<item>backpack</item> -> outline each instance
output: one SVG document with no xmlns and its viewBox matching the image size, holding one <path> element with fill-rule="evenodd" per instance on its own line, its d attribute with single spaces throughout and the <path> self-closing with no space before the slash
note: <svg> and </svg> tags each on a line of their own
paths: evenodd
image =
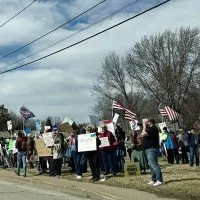
<svg viewBox="0 0 200 200">
<path fill-rule="evenodd" d="M 27 139 L 25 138 L 23 138 L 22 143 L 22 150 L 25 151 L 27 150 Z"/>
</svg>

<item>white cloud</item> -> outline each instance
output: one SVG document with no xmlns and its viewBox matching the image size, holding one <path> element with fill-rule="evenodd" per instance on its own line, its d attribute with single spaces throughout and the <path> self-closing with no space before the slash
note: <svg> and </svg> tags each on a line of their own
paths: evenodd
<svg viewBox="0 0 200 200">
<path fill-rule="evenodd" d="M 172 0 L 171 2 L 163 6 L 124 24 L 99 36 L 60 53 L 29 66 L 24 70 L 19 70 L 8 73 L 2 74 L 0 81 L 1 104 L 5 104 L 7 108 L 18 112 L 19 108 L 23 104 L 29 108 L 36 114 L 37 118 L 44 119 L 48 116 L 58 116 L 63 117 L 67 115 L 80 122 L 88 121 L 88 116 L 91 111 L 90 108 L 94 102 L 91 93 L 92 84 L 101 68 L 101 64 L 105 55 L 111 51 L 115 50 L 122 55 L 132 46 L 134 42 L 139 40 L 142 36 L 154 33 L 162 32 L 168 28 L 173 30 L 182 26 L 189 26 L 193 27 L 198 26 L 200 15 L 199 10 L 200 4 L 200 0 Z M 57 7 L 59 1 L 50 1 L 46 0 L 34 5 L 0 30 L 0 42 L 1 46 L 0 51 L 3 56 L 4 47 L 18 44 L 22 45 L 38 36 L 63 23 L 67 16 L 73 16 L 88 7 L 94 5 L 97 1 L 91 1 L 73 0 L 74 4 L 66 4 L 64 0 L 61 13 Z M 72 38 L 47 51 L 43 52 L 32 58 L 27 59 L 28 62 L 35 58 L 41 56 L 68 45 L 127 18 L 133 14 L 129 10 L 91 29 L 79 34 Z M 75 26 L 73 30 L 67 29 L 62 29 L 37 43 L 26 51 L 19 53 L 18 57 L 22 58 L 25 55 L 37 51 L 46 46 L 76 31 L 80 26 Z M 94 21 L 99 17 L 98 12 L 103 13 L 107 13 L 115 8 L 118 8 L 123 5 L 113 1 L 92 14 L 87 16 L 90 21 Z M 11 13 L 21 8 L 25 5 L 24 1 L 10 0 L 8 6 L 8 0 L 2 3 L 0 11 L 6 8 Z M 9 19 L 10 15 L 6 12 L 0 12 L 1 20 Z M 10 60 L 2 60 L 1 66 L 12 61 Z M 137 6 L 144 9 L 145 4 L 143 0 L 143 4 Z M 81 22 L 81 26 L 86 24 Z M 131 1 L 126 0 L 126 3 Z"/>
</svg>

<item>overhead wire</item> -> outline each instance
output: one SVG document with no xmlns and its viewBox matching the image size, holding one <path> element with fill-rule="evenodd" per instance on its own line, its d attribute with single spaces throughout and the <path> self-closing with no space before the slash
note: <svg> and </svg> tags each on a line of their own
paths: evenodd
<svg viewBox="0 0 200 200">
<path fill-rule="evenodd" d="M 38 0 L 33 0 L 31 3 L 26 6 L 20 11 L 13 16 L 9 19 L 0 25 L 0 28 L 7 24 L 9 22 L 20 14 L 24 11 L 34 3 Z"/>
<path fill-rule="evenodd" d="M 83 39 L 68 46 L 54 52 L 46 55 L 44 56 L 27 63 L 24 64 L 13 68 L 11 69 L 6 70 L 2 72 L 0 72 L 0 74 L 2 74 L 18 69 L 28 65 L 32 64 L 36 62 L 44 59 L 51 56 L 63 51 L 79 44 L 84 42 L 101 34 L 110 30 L 127 22 L 144 14 L 161 6 L 173 0 L 167 0 L 154 6 L 139 13 L 138 14 L 128 18 L 110 27 L 98 32 L 97 33 Z"/>
<path fill-rule="evenodd" d="M 85 27 L 70 35 L 50 45 L 42 49 L 27 56 L 17 61 L 11 63 L 5 66 L 0 68 L 0 70 L 4 69 L 20 62 L 35 55 L 37 55 L 37 54 L 42 52 L 68 39 L 86 30 L 87 30 L 92 27 L 112 17 L 116 15 L 127 8 L 137 2 L 136 1 L 136 0 L 132 1 L 134 2 L 129 3 L 121 8 L 100 19 L 93 23 L 88 25 L 88 26 Z"/>
<path fill-rule="evenodd" d="M 69 20 L 62 24 L 50 31 L 37 38 L 30 42 L 26 44 L 11 52 L 2 56 L 1 58 L 0 56 L 0 60 L 9 56 L 23 49 L 31 44 L 32 44 L 37 41 L 43 38 L 53 32 L 57 30 L 67 24 L 73 21 L 83 15 L 92 10 L 106 1 L 107 0 L 104 0 L 96 4 L 88 9 L 81 13 Z"/>
</svg>

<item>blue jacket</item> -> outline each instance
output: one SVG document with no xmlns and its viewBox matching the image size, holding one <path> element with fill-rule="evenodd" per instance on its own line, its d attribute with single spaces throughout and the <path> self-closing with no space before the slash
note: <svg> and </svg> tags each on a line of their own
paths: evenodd
<svg viewBox="0 0 200 200">
<path fill-rule="evenodd" d="M 169 132 L 167 130 L 164 134 L 163 132 L 162 138 L 161 136 L 162 141 L 165 146 L 165 147 L 167 150 L 172 149 L 176 148 L 175 147 L 174 143 Z"/>
</svg>

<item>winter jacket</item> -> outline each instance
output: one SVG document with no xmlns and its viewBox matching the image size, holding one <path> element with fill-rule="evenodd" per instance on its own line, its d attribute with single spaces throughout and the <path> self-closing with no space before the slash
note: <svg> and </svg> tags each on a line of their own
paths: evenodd
<svg viewBox="0 0 200 200">
<path fill-rule="evenodd" d="M 165 147 L 167 150 L 172 149 L 176 148 L 175 147 L 174 143 L 169 132 L 167 130 L 166 132 L 162 134 L 161 139 L 161 140 L 165 146 Z"/>
<path fill-rule="evenodd" d="M 110 146 L 104 147 L 100 147 L 101 150 L 111 150 L 116 148 L 117 147 L 113 144 L 117 141 L 116 140 L 114 136 L 111 132 L 107 130 L 106 132 L 102 132 L 99 134 L 99 138 L 108 137 L 108 139 Z"/>
<path fill-rule="evenodd" d="M 199 139 L 197 135 L 195 134 L 190 133 L 188 136 L 188 142 L 189 146 L 193 147 L 197 147 L 199 144 L 199 140 L 198 142 Z"/>
</svg>

